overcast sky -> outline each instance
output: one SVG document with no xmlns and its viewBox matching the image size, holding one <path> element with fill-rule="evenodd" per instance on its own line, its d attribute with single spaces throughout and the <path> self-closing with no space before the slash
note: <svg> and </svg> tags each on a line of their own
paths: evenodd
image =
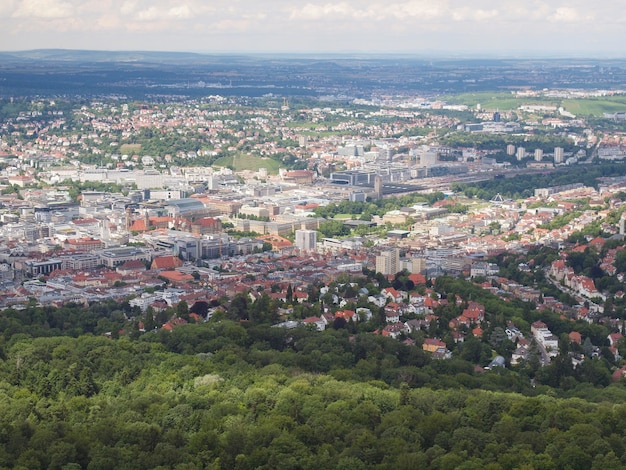
<svg viewBox="0 0 626 470">
<path fill-rule="evenodd" d="M 623 0 L 268 0 L 0 0 L 0 50 L 22 50 L 44 48 L 218 52 L 327 52 L 331 53 L 372 52 L 460 55 L 552 55 L 598 57 L 626 57 L 626 8 Z"/>
</svg>

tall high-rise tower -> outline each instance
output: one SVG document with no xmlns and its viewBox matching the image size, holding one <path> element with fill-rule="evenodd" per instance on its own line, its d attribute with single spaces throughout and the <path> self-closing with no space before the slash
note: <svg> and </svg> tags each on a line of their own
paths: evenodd
<svg viewBox="0 0 626 470">
<path fill-rule="evenodd" d="M 515 145 L 511 144 L 508 144 L 506 150 L 507 155 L 512 156 L 515 154 L 516 149 Z"/>
<path fill-rule="evenodd" d="M 564 159 L 564 149 L 560 147 L 555 147 L 554 152 L 554 163 L 563 163 Z"/>
<path fill-rule="evenodd" d="M 383 188 L 382 179 L 378 174 L 374 179 L 374 188 L 375 194 L 378 199 L 382 198 L 383 194 Z"/>
<path fill-rule="evenodd" d="M 384 275 L 393 275 L 397 274 L 400 270 L 400 264 L 399 249 L 395 248 L 387 251 L 383 251 L 379 256 L 376 256 L 376 271 Z"/>
<path fill-rule="evenodd" d="M 307 230 L 301 229 L 295 231 L 295 237 L 296 247 L 302 252 L 310 252 L 315 251 L 316 247 L 317 239 L 317 231 L 313 230 Z"/>
</svg>

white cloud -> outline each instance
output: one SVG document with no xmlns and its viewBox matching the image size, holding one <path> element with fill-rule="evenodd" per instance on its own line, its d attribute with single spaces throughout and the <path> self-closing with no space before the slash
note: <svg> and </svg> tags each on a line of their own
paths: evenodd
<svg viewBox="0 0 626 470">
<path fill-rule="evenodd" d="M 37 47 L 77 47 L 76 37 L 85 38 L 79 43 L 95 47 L 103 39 L 98 35 L 106 31 L 112 39 L 102 42 L 101 48 L 110 48 L 114 42 L 122 49 L 166 44 L 169 49 L 191 50 L 199 44 L 218 44 L 242 50 L 296 50 L 300 47 L 331 51 L 340 50 L 372 50 L 383 51 L 387 48 L 414 48 L 418 53 L 423 47 L 455 50 L 459 45 L 487 50 L 506 47 L 525 49 L 532 43 L 539 50 L 547 44 L 556 47 L 554 28 L 558 23 L 558 44 L 577 50 L 581 44 L 586 45 L 604 43 L 616 51 L 626 40 L 626 12 L 621 5 L 621 0 L 317 0 L 0 0 L 0 22 L 4 36 L 0 49 L 23 42 L 24 31 Z"/>
<path fill-rule="evenodd" d="M 358 2 L 322 3 L 307 3 L 303 7 L 293 6 L 289 9 L 289 19 L 305 21 L 328 19 L 347 19 L 381 21 L 389 19 L 401 20 L 408 18 L 416 18 L 427 20 L 446 17 L 447 9 L 445 1 L 437 2 L 426 0 L 409 0 L 411 1 L 390 3 L 378 1 L 368 4 L 362 4 Z"/>
<path fill-rule="evenodd" d="M 188 5 L 184 4 L 186 5 L 181 5 L 176 7 L 170 8 L 167 13 L 168 18 L 184 19 L 192 18 L 193 14 L 192 10 Z"/>
<path fill-rule="evenodd" d="M 131 1 L 124 1 L 119 8 L 120 14 L 130 20 L 145 21 L 155 21 L 159 22 L 165 20 L 185 20 L 195 18 L 201 19 L 202 15 L 214 9 L 212 7 L 204 5 L 199 0 L 193 0 L 182 3 L 169 1 L 155 2 L 129 0 Z"/>
<path fill-rule="evenodd" d="M 337 3 L 315 4 L 308 3 L 301 8 L 294 8 L 291 12 L 291 19 L 308 20 L 320 20 L 328 17 L 335 18 L 343 18 L 351 16 L 356 16 L 358 10 L 345 2 Z"/>
<path fill-rule="evenodd" d="M 0 19 L 5 18 L 10 18 L 13 14 L 16 8 L 17 2 L 16 0 L 5 0 L 7 1 L 0 2 Z"/>
<path fill-rule="evenodd" d="M 17 9 L 13 13 L 13 18 L 61 18 L 73 16 L 74 11 L 74 7 L 69 3 L 57 0 L 23 0 Z"/>
<path fill-rule="evenodd" d="M 499 11 L 495 9 L 488 10 L 478 9 L 474 9 L 467 7 L 452 10 L 452 18 L 456 21 L 476 21 L 478 22 L 488 20 L 492 20 L 500 15 Z"/>
<path fill-rule="evenodd" d="M 412 19 L 419 19 L 423 21 L 429 21 L 445 17 L 449 8 L 446 1 L 436 2 L 425 0 L 412 0 L 405 2 L 387 3 L 381 2 L 373 6 L 371 10 L 376 12 L 377 16 L 384 18 L 394 18 L 395 20 Z"/>
<path fill-rule="evenodd" d="M 586 15 L 578 11 L 577 9 L 568 7 L 559 7 L 549 16 L 549 20 L 554 22 L 575 23 L 581 23 L 586 22 L 593 19 L 593 14 Z"/>
<path fill-rule="evenodd" d="M 577 3 L 560 0 L 551 0 L 522 2 L 494 0 L 476 0 L 469 2 L 465 0 L 413 0 L 390 2 L 379 0 L 367 1 L 345 0 L 337 3 L 325 1 L 317 2 L 308 0 L 305 4 L 292 3 L 286 9 L 290 20 L 303 21 L 319 21 L 347 19 L 381 21 L 393 19 L 397 21 L 437 21 L 446 22 L 451 19 L 458 22 L 467 21 L 485 21 L 504 20 L 520 22 L 533 21 L 567 22 L 572 23 L 593 20 L 598 7 L 589 0 L 581 0 Z M 604 15 L 607 19 L 622 10 L 605 8 Z"/>
</svg>

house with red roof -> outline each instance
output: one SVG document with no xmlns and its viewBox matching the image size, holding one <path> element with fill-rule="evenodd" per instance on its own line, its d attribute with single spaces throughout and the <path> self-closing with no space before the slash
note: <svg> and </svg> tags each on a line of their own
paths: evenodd
<svg viewBox="0 0 626 470">
<path fill-rule="evenodd" d="M 415 286 L 421 285 L 425 285 L 427 281 L 425 276 L 423 274 L 417 273 L 413 273 L 408 276 L 408 279 L 413 282 Z"/>
<path fill-rule="evenodd" d="M 167 216 L 161 216 L 155 217 L 142 218 L 134 220 L 131 225 L 129 229 L 130 231 L 139 232 L 143 232 L 154 229 L 166 229 L 170 227 L 170 224 L 174 224 L 174 218 Z"/>
<path fill-rule="evenodd" d="M 592 240 L 588 243 L 589 247 L 593 248 L 597 251 L 600 251 L 604 245 L 606 241 L 606 240 L 601 237 L 598 236 Z"/>
<path fill-rule="evenodd" d="M 307 301 L 309 296 L 308 292 L 296 291 L 293 294 L 292 298 L 299 303 L 303 303 Z"/>
<path fill-rule="evenodd" d="M 474 302 L 470 302 L 467 308 L 463 310 L 461 317 L 465 317 L 470 323 L 474 323 L 480 325 L 483 320 L 484 322 L 485 314 L 485 307 L 478 303 Z"/>
<path fill-rule="evenodd" d="M 313 317 L 308 317 L 302 320 L 303 325 L 313 325 L 319 331 L 324 331 L 326 326 L 326 324 L 322 318 L 321 317 L 311 316 Z"/>
<path fill-rule="evenodd" d="M 425 298 L 424 302 L 424 306 L 428 312 L 432 313 L 436 307 L 437 308 L 439 305 L 439 301 L 432 298 L 432 297 L 429 296 Z"/>
<path fill-rule="evenodd" d="M 191 232 L 194 234 L 199 234 L 201 235 L 215 233 L 220 233 L 222 230 L 222 225 L 220 219 L 208 217 L 204 217 L 196 220 L 191 223 Z"/>
<path fill-rule="evenodd" d="M 626 366 L 624 366 L 612 373 L 612 378 L 613 382 L 617 382 L 621 380 L 626 377 Z"/>
<path fill-rule="evenodd" d="M 596 289 L 594 281 L 590 278 L 586 276 L 576 276 L 572 281 L 571 287 L 576 290 L 582 295 L 589 298 L 598 297 L 604 298 L 605 296 Z"/>
<path fill-rule="evenodd" d="M 390 287 L 382 289 L 381 294 L 389 299 L 393 302 L 399 303 L 403 301 L 406 297 L 406 292 L 402 291 L 399 291 L 392 287 Z"/>
<path fill-rule="evenodd" d="M 339 310 L 335 313 L 334 317 L 337 318 L 342 318 L 347 321 L 358 321 L 358 316 L 357 316 L 355 311 L 351 310 Z"/>
<path fill-rule="evenodd" d="M 166 330 L 171 331 L 177 326 L 183 325 L 188 323 L 187 321 L 179 317 L 175 317 L 170 320 L 163 325 L 162 328 Z"/>
<path fill-rule="evenodd" d="M 400 322 L 396 322 L 387 325 L 381 332 L 382 336 L 390 337 L 396 339 L 403 333 L 407 332 L 406 326 Z"/>
<path fill-rule="evenodd" d="M 463 315 L 461 315 L 449 321 L 449 328 L 456 331 L 459 327 L 464 326 L 468 328 L 469 328 L 472 322 L 469 318 Z"/>
<path fill-rule="evenodd" d="M 435 338 L 426 338 L 422 345 L 422 349 L 428 352 L 434 353 L 441 349 L 447 350 L 447 346 L 445 342 Z"/>
<path fill-rule="evenodd" d="M 613 333 L 608 335 L 608 339 L 611 347 L 616 347 L 621 339 L 624 337 L 621 333 Z"/>
<path fill-rule="evenodd" d="M 181 259 L 173 255 L 168 256 L 163 256 L 154 258 L 151 265 L 151 270 L 173 270 L 177 268 L 182 267 L 183 263 Z"/>
<path fill-rule="evenodd" d="M 109 286 L 113 286 L 117 282 L 123 282 L 123 275 L 117 272 L 113 272 L 109 271 L 110 272 L 105 272 L 101 275 L 106 281 Z"/>
<path fill-rule="evenodd" d="M 128 275 L 145 271 L 147 270 L 145 263 L 140 260 L 129 260 L 124 263 L 116 268 L 117 272 L 123 275 Z"/>
<path fill-rule="evenodd" d="M 194 281 L 194 277 L 192 275 L 173 270 L 173 271 L 168 270 L 161 273 L 158 275 L 168 280 L 174 284 L 179 284 Z"/>
<path fill-rule="evenodd" d="M 66 242 L 66 249 L 71 251 L 78 252 L 90 252 L 101 249 L 105 246 L 101 240 L 88 237 L 83 238 L 68 239 Z"/>
</svg>

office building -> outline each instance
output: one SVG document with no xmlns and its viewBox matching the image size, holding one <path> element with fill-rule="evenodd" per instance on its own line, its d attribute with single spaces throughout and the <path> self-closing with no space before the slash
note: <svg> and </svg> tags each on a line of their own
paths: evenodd
<svg viewBox="0 0 626 470">
<path fill-rule="evenodd" d="M 382 252 L 380 255 L 376 256 L 376 271 L 384 275 L 395 275 L 401 270 L 400 263 L 399 251 L 397 248 Z"/>
<path fill-rule="evenodd" d="M 300 251 L 307 252 L 315 251 L 316 247 L 317 239 L 317 231 L 313 230 L 304 230 L 300 229 L 295 231 L 295 236 L 296 246 Z"/>
<path fill-rule="evenodd" d="M 554 152 L 554 162 L 557 163 L 563 163 L 564 159 L 564 149 L 560 147 L 555 147 Z"/>
<path fill-rule="evenodd" d="M 512 144 L 508 144 L 506 150 L 507 155 L 511 156 L 515 155 L 516 148 L 515 145 Z"/>
</svg>

